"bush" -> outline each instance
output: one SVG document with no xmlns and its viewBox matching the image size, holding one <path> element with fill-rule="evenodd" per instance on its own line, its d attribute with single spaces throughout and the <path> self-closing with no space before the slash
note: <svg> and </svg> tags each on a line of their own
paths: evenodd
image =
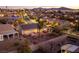
<svg viewBox="0 0 79 59">
<path fill-rule="evenodd" d="M 32 51 L 30 47 L 29 48 L 29 44 L 30 44 L 28 40 L 24 40 L 24 42 L 19 46 L 17 50 L 18 50 L 19 53 L 31 53 Z"/>
<path fill-rule="evenodd" d="M 19 42 L 15 42 L 14 45 L 15 46 L 19 46 L 21 44 Z"/>
</svg>

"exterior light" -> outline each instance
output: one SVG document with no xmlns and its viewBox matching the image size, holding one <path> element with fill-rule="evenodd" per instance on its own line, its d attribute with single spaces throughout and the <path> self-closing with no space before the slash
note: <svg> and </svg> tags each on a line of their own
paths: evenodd
<svg viewBox="0 0 79 59">
<path fill-rule="evenodd" d="M 75 22 L 78 22 L 78 20 L 75 20 Z"/>
<path fill-rule="evenodd" d="M 75 25 L 72 21 L 70 24 L 74 26 Z"/>
<path fill-rule="evenodd" d="M 43 21 L 43 19 L 40 19 L 40 21 Z"/>
<path fill-rule="evenodd" d="M 1 17 L 5 16 L 3 15 L 5 14 L 0 14 Z"/>
<path fill-rule="evenodd" d="M 24 15 L 25 16 L 27 16 L 26 12 Z"/>
</svg>

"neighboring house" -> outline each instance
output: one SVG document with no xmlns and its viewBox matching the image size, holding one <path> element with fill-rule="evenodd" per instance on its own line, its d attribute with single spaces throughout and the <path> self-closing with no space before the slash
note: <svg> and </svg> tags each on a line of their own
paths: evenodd
<svg viewBox="0 0 79 59">
<path fill-rule="evenodd" d="M 55 25 L 52 26 L 54 27 L 59 31 L 65 29 L 69 29 L 70 27 L 70 22 L 69 21 L 57 19 L 53 18 L 54 19 L 51 19 L 48 21 Z M 51 30 L 51 29 L 50 28 L 50 30 Z"/>
<path fill-rule="evenodd" d="M 61 29 L 69 28 L 70 24 L 70 22 L 68 21 L 61 20 L 59 21 L 60 25 L 59 24 L 58 28 Z"/>
<path fill-rule="evenodd" d="M 30 34 L 34 32 L 37 32 L 38 31 L 38 27 L 36 23 L 31 23 L 33 24 L 25 24 L 21 25 L 21 29 L 20 29 L 23 35 L 24 34 Z"/>
<path fill-rule="evenodd" d="M 0 41 L 2 41 L 11 39 L 20 38 L 17 36 L 19 36 L 18 32 L 14 30 L 12 26 L 8 24 L 0 24 Z"/>
<path fill-rule="evenodd" d="M 79 53 L 79 46 L 74 45 L 70 44 L 65 44 L 67 45 L 63 45 L 61 48 L 61 52 L 64 53 Z"/>
</svg>

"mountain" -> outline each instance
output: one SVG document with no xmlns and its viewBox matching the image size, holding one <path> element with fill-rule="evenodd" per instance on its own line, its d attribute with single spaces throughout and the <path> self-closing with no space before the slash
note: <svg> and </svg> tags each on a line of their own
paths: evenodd
<svg viewBox="0 0 79 59">
<path fill-rule="evenodd" d="M 72 9 L 65 7 L 62 7 L 58 8 L 50 8 L 53 10 L 72 10 Z"/>
<path fill-rule="evenodd" d="M 25 8 L 30 9 L 46 9 L 50 10 L 48 9 L 55 10 L 72 10 L 72 9 L 65 7 L 53 7 L 52 9 L 52 5 L 50 8 L 50 6 L 46 7 L 45 5 L 45 7 L 33 6 L 0 6 L 1 9 L 7 9 L 5 8 L 10 9 L 24 9 L 22 8 L 27 9 Z"/>
<path fill-rule="evenodd" d="M 39 8 L 34 8 L 32 9 L 40 10 L 41 8 L 41 10 L 45 9 L 50 10 L 73 10 L 73 9 L 65 7 L 53 8 L 45 8 L 41 7 Z"/>
<path fill-rule="evenodd" d="M 72 10 L 72 9 L 65 7 L 61 7 L 58 9 L 63 10 Z"/>
</svg>

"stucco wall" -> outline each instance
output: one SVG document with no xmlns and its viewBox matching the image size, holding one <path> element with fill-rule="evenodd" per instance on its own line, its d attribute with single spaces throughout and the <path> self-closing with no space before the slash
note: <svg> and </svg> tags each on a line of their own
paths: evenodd
<svg viewBox="0 0 79 59">
<path fill-rule="evenodd" d="M 5 40 L 3 39 L 3 35 L 0 35 L 0 41 L 1 41 Z"/>
</svg>

